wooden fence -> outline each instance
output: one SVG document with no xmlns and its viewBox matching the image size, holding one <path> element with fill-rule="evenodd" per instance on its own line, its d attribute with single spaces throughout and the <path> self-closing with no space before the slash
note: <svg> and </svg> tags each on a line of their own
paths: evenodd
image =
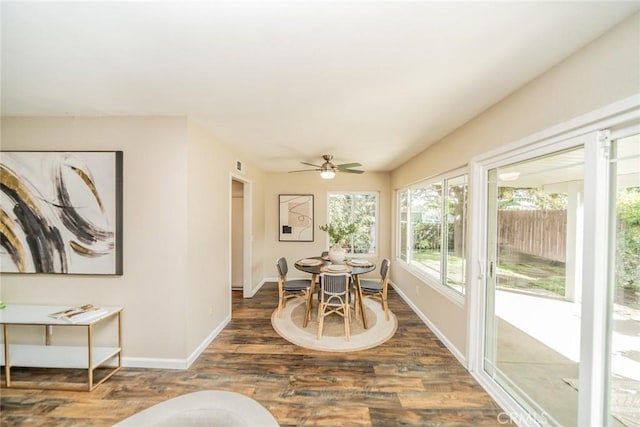
<svg viewBox="0 0 640 427">
<path fill-rule="evenodd" d="M 540 257 L 556 261 L 565 262 L 566 256 L 566 210 L 529 210 L 525 211 L 511 210 L 498 210 L 498 222 L 499 226 L 498 235 L 499 246 L 501 250 L 506 250 Z"/>
</svg>

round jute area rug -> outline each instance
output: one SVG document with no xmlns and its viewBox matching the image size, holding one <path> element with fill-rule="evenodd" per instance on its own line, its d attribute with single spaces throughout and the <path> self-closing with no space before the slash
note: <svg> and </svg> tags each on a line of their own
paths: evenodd
<svg viewBox="0 0 640 427">
<path fill-rule="evenodd" d="M 349 352 L 363 350 L 375 347 L 385 342 L 393 336 L 397 328 L 397 320 L 394 314 L 390 312 L 390 319 L 386 320 L 381 304 L 377 301 L 366 298 L 364 302 L 369 329 L 364 329 L 361 318 L 357 319 L 352 314 L 350 328 L 351 340 L 346 342 L 343 317 L 333 314 L 325 317 L 322 336 L 319 340 L 317 334 L 318 325 L 317 318 L 317 301 L 314 301 L 311 318 L 306 328 L 302 327 L 305 305 L 301 299 L 290 300 L 282 311 L 281 317 L 277 317 L 277 309 L 272 313 L 271 322 L 274 330 L 287 341 L 302 347 L 314 350 L 330 352 Z"/>
</svg>

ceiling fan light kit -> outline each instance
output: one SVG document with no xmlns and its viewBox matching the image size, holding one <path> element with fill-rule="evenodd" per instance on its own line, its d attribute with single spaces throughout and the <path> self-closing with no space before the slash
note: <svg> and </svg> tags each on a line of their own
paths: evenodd
<svg viewBox="0 0 640 427">
<path fill-rule="evenodd" d="M 326 179 L 332 179 L 335 177 L 335 173 L 334 171 L 329 169 L 330 170 L 324 170 L 320 172 L 320 174 L 321 178 Z"/>
<path fill-rule="evenodd" d="M 355 173 L 360 174 L 365 172 L 361 170 L 350 169 L 354 167 L 358 167 L 363 166 L 359 163 L 349 163 L 337 165 L 333 164 L 331 161 L 334 157 L 331 155 L 323 155 L 324 163 L 321 165 L 317 165 L 305 162 L 300 162 L 303 164 L 314 167 L 314 169 L 310 169 L 290 171 L 288 172 L 293 173 L 315 171 L 319 171 L 321 178 L 326 179 L 333 179 L 337 172 Z"/>
</svg>

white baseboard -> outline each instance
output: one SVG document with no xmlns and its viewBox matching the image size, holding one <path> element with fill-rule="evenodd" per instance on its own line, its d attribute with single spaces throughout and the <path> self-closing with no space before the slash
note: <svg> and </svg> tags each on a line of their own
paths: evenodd
<svg viewBox="0 0 640 427">
<path fill-rule="evenodd" d="M 423 322 L 438 338 L 465 368 L 468 369 L 466 358 L 462 352 L 455 346 L 452 343 L 429 319 L 425 314 L 421 312 L 418 308 L 396 285 L 390 281 L 389 284 L 393 287 L 396 292 Z"/>
<path fill-rule="evenodd" d="M 140 368 L 178 369 L 188 369 L 191 365 L 228 324 L 231 320 L 231 315 L 229 315 L 220 325 L 210 333 L 192 353 L 187 359 L 170 359 L 148 358 L 123 357 L 122 362 L 123 367 Z"/>
<path fill-rule="evenodd" d="M 276 278 L 266 277 L 268 278 L 262 279 L 262 280 L 253 290 L 252 288 L 251 294 L 247 297 L 251 298 L 253 296 L 267 283 L 275 282 L 278 283 L 278 279 Z"/>
<path fill-rule="evenodd" d="M 188 369 L 209 345 L 221 332 L 231 320 L 231 316 L 228 316 L 216 329 L 212 331 L 192 353 L 188 358 L 184 359 L 136 358 L 138 357 L 123 357 L 122 362 L 124 367 L 138 368 L 181 369 Z M 443 343 L 447 348 L 466 369 L 467 367 L 466 358 L 429 319 L 413 303 L 394 283 L 390 282 L 391 285 L 398 294 L 425 324 Z M 255 289 L 251 297 L 266 284 L 278 280 L 273 278 L 264 278 Z"/>
<path fill-rule="evenodd" d="M 186 359 L 167 359 L 149 358 L 127 357 L 122 357 L 122 366 L 130 368 L 140 368 L 163 369 L 173 369 L 180 370 L 187 369 L 188 365 Z"/>
<path fill-rule="evenodd" d="M 192 353 L 188 358 L 184 359 L 139 358 L 135 357 L 123 357 L 122 363 L 123 367 L 140 368 L 179 369 L 188 369 L 209 345 L 221 332 L 232 319 L 230 314 L 216 329 L 212 331 Z M 425 324 L 438 338 L 465 368 L 467 368 L 466 358 L 427 317 L 394 283 L 390 282 L 390 284 L 398 294 Z M 264 278 L 255 289 L 251 297 L 267 283 L 277 282 L 277 278 Z"/>
</svg>

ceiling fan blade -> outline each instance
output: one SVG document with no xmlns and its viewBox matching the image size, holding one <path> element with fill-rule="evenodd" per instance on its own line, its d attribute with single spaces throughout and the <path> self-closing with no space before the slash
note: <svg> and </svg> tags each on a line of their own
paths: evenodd
<svg viewBox="0 0 640 427">
<path fill-rule="evenodd" d="M 298 170 L 288 171 L 290 173 L 307 172 L 316 172 L 322 170 L 320 169 L 306 169 L 302 170 Z"/>
<path fill-rule="evenodd" d="M 305 162 L 301 162 L 301 163 L 306 165 L 315 167 L 316 168 L 321 168 L 322 166 L 309 163 Z"/>
<path fill-rule="evenodd" d="M 353 163 L 349 163 L 337 165 L 335 166 L 339 169 L 342 170 L 347 168 L 358 167 L 363 166 L 359 163 L 355 162 Z"/>
<path fill-rule="evenodd" d="M 365 172 L 361 170 L 350 169 L 350 168 L 363 166 L 360 163 L 356 162 L 342 164 L 336 165 L 331 162 L 333 155 L 323 155 L 323 159 L 326 161 L 321 165 L 317 165 L 312 163 L 304 162 L 300 162 L 301 164 L 313 167 L 313 169 L 295 170 L 289 172 L 289 173 L 308 172 L 327 172 L 331 171 L 336 172 L 342 172 L 360 174 Z"/>
</svg>

